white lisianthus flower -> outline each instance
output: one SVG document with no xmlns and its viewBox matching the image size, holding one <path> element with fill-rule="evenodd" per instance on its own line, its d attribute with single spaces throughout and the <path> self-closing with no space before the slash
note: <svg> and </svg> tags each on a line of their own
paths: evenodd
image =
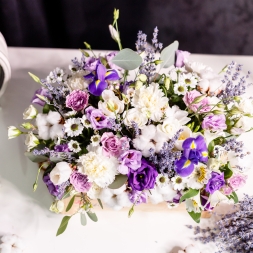
<svg viewBox="0 0 253 253">
<path fill-rule="evenodd" d="M 180 190 L 178 191 L 185 189 L 186 187 L 186 178 L 181 177 L 178 175 L 174 176 L 176 177 L 171 178 L 172 184 L 174 190 Z"/>
<path fill-rule="evenodd" d="M 38 113 L 37 109 L 32 105 L 31 105 L 24 111 L 23 115 L 23 119 L 27 120 L 28 119 L 32 119 L 36 118 L 36 117 Z"/>
<path fill-rule="evenodd" d="M 211 177 L 211 173 L 212 171 L 208 169 L 206 165 L 201 163 L 197 163 L 199 164 L 195 166 L 194 170 L 189 177 L 187 181 L 187 185 L 189 188 L 196 189 L 201 189 L 208 181 Z"/>
<path fill-rule="evenodd" d="M 65 208 L 64 203 L 64 202 L 60 200 L 58 202 L 57 200 L 56 207 L 59 213 L 63 212 L 64 210 L 64 206 Z"/>
<path fill-rule="evenodd" d="M 30 132 L 26 135 L 25 144 L 25 146 L 26 144 L 29 152 L 32 148 L 36 147 L 39 143 L 40 143 L 38 138 L 31 132 Z"/>
<path fill-rule="evenodd" d="M 173 118 L 166 118 L 163 122 L 162 126 L 161 124 L 157 125 L 157 128 L 159 132 L 163 134 L 166 138 L 167 140 L 173 138 L 177 131 L 180 130 L 181 126 L 180 122 L 177 119 Z"/>
<path fill-rule="evenodd" d="M 22 134 L 22 131 L 21 131 L 17 128 L 15 126 L 12 126 L 8 127 L 8 139 L 11 139 L 16 137 Z"/>
<path fill-rule="evenodd" d="M 180 82 L 176 83 L 174 85 L 174 93 L 178 95 L 185 95 L 188 90 L 187 91 L 187 86 L 184 84 L 186 83 Z"/>
<path fill-rule="evenodd" d="M 223 131 L 217 132 L 219 131 L 213 132 L 212 132 L 209 130 L 204 130 L 204 136 L 206 143 L 207 147 L 208 146 L 210 142 L 218 137 L 225 137 L 225 133 Z"/>
<path fill-rule="evenodd" d="M 206 204 L 204 205 L 208 205 L 210 202 L 210 208 L 215 207 L 220 203 L 234 204 L 233 203 L 235 202 L 231 199 L 230 201 L 227 197 L 227 196 L 222 193 L 218 190 L 214 192 L 215 193 L 210 194 L 209 198 Z"/>
<path fill-rule="evenodd" d="M 196 213 L 200 213 L 201 211 L 200 194 L 198 193 L 197 195 L 192 198 L 188 199 L 185 200 L 186 209 L 188 212 L 192 212 L 192 211 Z M 212 195 L 211 193 L 210 195 Z"/>
<path fill-rule="evenodd" d="M 67 162 L 58 162 L 51 172 L 50 171 L 49 177 L 50 175 L 50 180 L 52 181 L 54 185 L 59 185 L 65 182 L 69 179 L 72 172 L 72 170 Z"/>
<path fill-rule="evenodd" d="M 101 154 L 98 149 L 98 154 L 92 151 L 86 154 L 79 157 L 79 160 L 78 169 L 80 173 L 87 175 L 90 182 L 95 182 L 99 187 L 103 188 L 111 184 L 114 180 L 117 173 L 117 169 L 119 164 L 117 159 L 114 157 L 106 157 Z"/>
<path fill-rule="evenodd" d="M 183 130 L 180 134 L 178 139 L 177 139 L 175 143 L 175 147 L 180 150 L 183 150 L 182 145 L 183 143 L 186 139 L 191 137 L 192 136 L 192 132 L 190 128 L 186 126 L 181 126 L 183 127 L 179 128 Z"/>
<path fill-rule="evenodd" d="M 178 120 L 182 126 L 186 124 L 191 120 L 188 116 L 188 112 L 180 109 L 177 105 L 175 105 L 171 107 L 168 106 L 165 111 L 165 114 L 166 118 L 164 119 L 169 118 L 174 118 Z"/>
<path fill-rule="evenodd" d="M 86 90 L 88 86 L 89 82 L 83 77 L 88 74 L 88 72 L 81 70 L 82 71 L 75 72 L 71 77 L 67 79 L 67 85 L 72 91 L 75 90 Z"/>
<path fill-rule="evenodd" d="M 116 96 L 115 95 L 113 91 L 109 90 L 104 90 L 102 94 L 103 102 L 99 100 L 98 107 L 106 116 L 113 118 L 116 118 L 116 115 L 122 113 L 124 110 L 124 101 L 122 101 Z"/>
<path fill-rule="evenodd" d="M 143 156 L 148 157 L 150 156 L 150 151 L 148 150 L 152 149 L 156 152 L 159 152 L 162 148 L 164 144 L 167 140 L 167 138 L 164 134 L 159 131 L 157 131 L 157 128 L 153 125 L 149 125 L 143 127 L 141 135 L 140 135 L 136 138 L 133 140 L 133 144 L 136 149 L 141 151 L 143 155 Z"/>
<path fill-rule="evenodd" d="M 164 114 L 164 110 L 168 107 L 168 99 L 164 94 L 160 88 L 158 83 L 153 83 L 148 86 L 148 87 L 144 86 L 139 89 L 136 91 L 134 96 L 132 99 L 132 106 L 136 108 L 141 110 L 141 112 L 145 114 L 148 118 L 150 118 L 154 121 L 160 121 L 160 120 Z"/>
<path fill-rule="evenodd" d="M 79 118 L 71 118 L 66 120 L 64 125 L 65 129 L 65 134 L 66 132 L 68 136 L 72 137 L 77 136 L 81 134 L 84 128 L 84 127 L 81 123 L 81 119 Z"/>
<path fill-rule="evenodd" d="M 132 122 L 135 122 L 138 126 L 139 129 L 141 129 L 145 126 L 148 121 L 148 117 L 144 114 L 138 109 L 134 108 L 124 112 L 123 116 L 124 120 L 124 124 L 129 127 L 132 128 Z"/>
</svg>

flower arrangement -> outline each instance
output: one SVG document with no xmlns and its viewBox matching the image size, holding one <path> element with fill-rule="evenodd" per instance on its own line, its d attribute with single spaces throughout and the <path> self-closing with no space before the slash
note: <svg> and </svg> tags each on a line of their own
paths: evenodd
<svg viewBox="0 0 253 253">
<path fill-rule="evenodd" d="M 82 225 L 86 225 L 86 215 L 96 222 L 97 218 L 92 208 L 95 200 L 103 207 L 102 203 L 117 210 L 129 206 L 129 217 L 133 214 L 135 206 L 149 202 L 153 203 L 166 202 L 170 209 L 185 201 L 186 209 L 195 222 L 199 222 L 202 210 L 211 210 L 222 201 L 238 202 L 236 192 L 246 181 L 247 177 L 245 173 L 249 165 L 249 153 L 238 138 L 242 133 L 252 130 L 253 124 L 253 101 L 245 96 L 249 73 L 244 76 L 241 70 L 242 66 L 233 62 L 227 66 L 218 74 L 204 64 L 187 60 L 190 53 L 179 50 L 177 41 L 164 48 L 158 41 L 158 28 L 154 29 L 152 45 L 148 45 L 145 33 L 139 32 L 136 44 L 136 52 L 128 48 L 123 49 L 120 40 L 117 21 L 119 17 L 119 10 L 114 10 L 114 23 L 109 27 L 112 38 L 118 43 L 120 51 L 96 55 L 89 44 L 85 42 L 87 50 L 81 50 L 82 54 L 81 60 L 73 59 L 68 72 L 56 67 L 44 80 L 30 73 L 31 77 L 42 86 L 33 96 L 31 103 L 41 106 L 43 111 L 39 112 L 34 105 L 30 105 L 23 115 L 26 122 L 21 125 L 24 130 L 11 126 L 8 132 L 10 139 L 22 134 L 26 135 L 27 157 L 40 165 L 38 175 L 43 170 L 43 180 L 54 199 L 51 210 L 57 212 L 68 212 L 77 200 L 79 208 L 76 213 L 80 213 Z M 56 235 L 63 233 L 72 215 L 64 217 Z M 71 198 L 66 208 L 63 202 L 65 198 Z M 38 176 L 33 187 L 35 191 L 38 184 Z"/>
</svg>

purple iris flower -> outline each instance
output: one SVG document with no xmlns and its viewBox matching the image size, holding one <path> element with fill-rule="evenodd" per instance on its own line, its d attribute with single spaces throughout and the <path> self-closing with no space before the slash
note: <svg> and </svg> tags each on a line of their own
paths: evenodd
<svg viewBox="0 0 253 253">
<path fill-rule="evenodd" d="M 175 169 L 178 175 L 180 175 L 182 177 L 186 177 L 188 176 L 193 172 L 194 168 L 194 163 L 190 160 L 184 156 L 183 155 L 180 159 L 175 162 L 175 167 L 176 165 Z"/>
<path fill-rule="evenodd" d="M 41 106 L 44 106 L 45 105 L 45 101 L 42 100 L 38 97 L 36 96 L 39 95 L 49 98 L 47 99 L 51 99 L 52 98 L 47 89 L 43 87 L 39 89 L 35 91 L 35 92 L 32 98 L 31 103 L 37 104 Z"/>
<path fill-rule="evenodd" d="M 96 75 L 90 74 L 84 77 L 87 78 L 93 78 L 93 81 L 89 84 L 88 88 L 90 93 L 96 96 L 100 96 L 105 89 L 106 89 L 108 85 L 107 81 L 112 81 L 119 80 L 120 78 L 116 70 L 107 70 L 103 64 L 99 64 L 96 71 Z"/>
<path fill-rule="evenodd" d="M 184 150 L 183 155 L 185 157 L 192 161 L 194 164 L 198 164 L 198 161 L 203 162 L 207 162 L 208 158 L 208 156 L 207 147 L 203 136 L 200 135 L 195 138 L 189 138 L 184 141 L 182 146 Z"/>
<path fill-rule="evenodd" d="M 97 66 L 100 62 L 99 60 L 93 57 L 87 57 L 85 60 L 85 70 L 91 71 L 95 71 L 97 67 Z"/>
</svg>

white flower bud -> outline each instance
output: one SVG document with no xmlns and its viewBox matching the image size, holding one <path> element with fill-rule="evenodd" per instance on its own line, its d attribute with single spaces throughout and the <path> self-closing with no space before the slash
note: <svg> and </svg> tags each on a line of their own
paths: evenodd
<svg viewBox="0 0 253 253">
<path fill-rule="evenodd" d="M 136 90 L 140 89 L 143 85 L 144 84 L 140 81 L 138 79 L 135 83 L 135 88 Z"/>
<path fill-rule="evenodd" d="M 112 39 L 116 41 L 117 42 L 119 42 L 120 38 L 119 39 L 119 35 L 115 28 L 111 25 L 109 25 L 109 29 Z"/>
<path fill-rule="evenodd" d="M 23 119 L 32 119 L 36 117 L 38 113 L 37 109 L 32 105 L 31 105 L 24 111 L 23 115 Z"/>
<path fill-rule="evenodd" d="M 10 126 L 9 128 L 8 126 L 8 139 L 11 139 L 16 137 L 20 135 L 21 133 L 22 135 L 22 132 L 14 126 Z"/>
<path fill-rule="evenodd" d="M 147 76 L 143 74 L 140 74 L 138 77 L 139 80 L 144 83 L 145 82 L 147 81 Z"/>
<path fill-rule="evenodd" d="M 26 136 L 25 145 L 27 145 L 28 151 L 29 151 L 40 143 L 37 137 L 31 132 L 29 132 Z"/>
</svg>

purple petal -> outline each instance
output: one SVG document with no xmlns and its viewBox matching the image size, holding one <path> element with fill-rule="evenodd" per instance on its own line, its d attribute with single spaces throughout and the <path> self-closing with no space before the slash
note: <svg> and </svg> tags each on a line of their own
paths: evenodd
<svg viewBox="0 0 253 253">
<path fill-rule="evenodd" d="M 105 80 L 111 80 L 111 81 L 115 80 L 119 80 L 120 78 L 117 72 L 118 71 L 112 70 L 110 70 L 106 72 L 105 76 Z"/>
<path fill-rule="evenodd" d="M 86 79 L 94 79 L 95 75 L 91 72 L 91 73 L 84 76 L 82 76 Z"/>
<path fill-rule="evenodd" d="M 180 157 L 182 158 L 180 159 L 179 160 L 175 162 L 176 168 L 176 170 L 177 174 L 183 177 L 187 177 L 188 176 L 192 173 L 194 169 L 194 165 L 191 161 L 184 157 Z"/>
<path fill-rule="evenodd" d="M 99 64 L 97 68 L 97 79 L 101 81 L 104 81 L 105 79 L 106 69 L 104 65 L 103 64 Z"/>
<path fill-rule="evenodd" d="M 108 84 L 104 81 L 96 80 L 98 81 L 93 81 L 93 82 L 89 84 L 88 88 L 90 93 L 94 95 L 95 96 L 100 96 L 105 89 L 107 88 Z"/>
</svg>

